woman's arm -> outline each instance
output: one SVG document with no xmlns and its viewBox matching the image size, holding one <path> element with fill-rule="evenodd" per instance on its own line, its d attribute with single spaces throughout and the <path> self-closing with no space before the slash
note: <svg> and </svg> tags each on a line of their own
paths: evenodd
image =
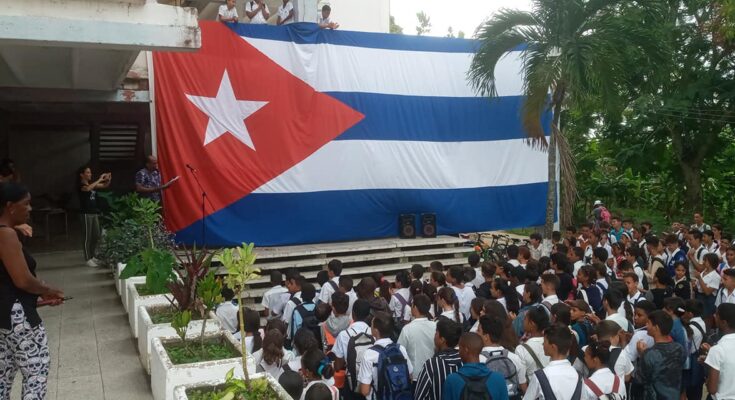
<svg viewBox="0 0 735 400">
<path fill-rule="evenodd" d="M 0 247 L 2 250 L 0 254 L 0 259 L 3 263 L 15 286 L 24 291 L 34 294 L 41 295 L 48 299 L 63 299 L 63 292 L 59 290 L 47 285 L 32 275 L 26 262 L 23 254 L 21 245 L 16 233 L 12 228 L 4 228 L 0 230 Z"/>
</svg>

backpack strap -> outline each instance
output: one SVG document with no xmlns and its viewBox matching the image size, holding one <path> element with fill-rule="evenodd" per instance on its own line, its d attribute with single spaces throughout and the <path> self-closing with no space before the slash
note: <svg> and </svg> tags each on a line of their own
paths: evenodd
<svg viewBox="0 0 735 400">
<path fill-rule="evenodd" d="M 547 301 L 543 301 L 542 304 L 546 310 L 549 314 L 551 313 L 551 309 L 552 307 L 551 303 Z"/>
<path fill-rule="evenodd" d="M 542 370 L 543 366 L 539 358 L 538 357 L 529 345 L 523 342 L 522 346 L 531 356 L 535 363 L 538 369 L 538 370 Z"/>
<path fill-rule="evenodd" d="M 338 291 L 338 287 L 337 283 L 336 283 L 332 280 L 328 280 L 327 282 L 334 290 L 336 292 Z"/>
<path fill-rule="evenodd" d="M 705 337 L 705 332 L 703 328 L 701 327 L 699 323 L 692 321 L 691 321 L 689 325 L 692 326 L 693 326 L 701 333 L 703 338 Z"/>
<path fill-rule="evenodd" d="M 614 374 L 614 381 L 612 391 L 613 393 L 617 393 L 619 389 L 620 385 L 620 379 L 617 374 Z"/>
<path fill-rule="evenodd" d="M 554 394 L 549 381 L 546 375 L 542 369 L 538 369 L 534 374 L 538 381 L 545 400 L 556 400 L 555 394 Z"/>
<path fill-rule="evenodd" d="M 405 308 L 408 304 L 408 302 L 401 294 L 396 292 L 394 295 L 394 297 L 398 300 L 401 305 L 401 319 L 402 319 Z"/>
<path fill-rule="evenodd" d="M 592 380 L 588 379 L 584 379 L 584 383 L 598 398 L 604 395 L 602 391 Z M 615 376 L 616 378 L 617 380 L 617 376 Z"/>
<path fill-rule="evenodd" d="M 610 350 L 610 356 L 608 362 L 608 366 L 613 373 L 614 374 L 615 374 L 615 370 L 614 368 L 616 363 L 622 352 L 622 348 L 615 348 Z"/>
<path fill-rule="evenodd" d="M 578 381 L 574 392 L 571 398 L 571 400 L 581 400 L 582 393 L 583 379 L 578 373 Z"/>
</svg>

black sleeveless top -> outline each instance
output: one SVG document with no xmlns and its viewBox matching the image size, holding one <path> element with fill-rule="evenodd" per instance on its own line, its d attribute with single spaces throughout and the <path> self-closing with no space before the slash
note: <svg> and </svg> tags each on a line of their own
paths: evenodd
<svg viewBox="0 0 735 400">
<path fill-rule="evenodd" d="M 19 302 L 23 307 L 26 318 L 32 327 L 36 327 L 41 323 L 41 319 L 37 311 L 37 305 L 38 295 L 33 294 L 23 291 L 15 286 L 3 262 L 0 259 L 0 329 L 10 330 L 12 328 L 11 323 L 11 311 L 15 302 Z M 31 273 L 35 278 L 36 262 L 30 254 L 23 248 L 23 255 Z M 5 225 L 0 225 L 0 228 L 5 228 Z"/>
</svg>

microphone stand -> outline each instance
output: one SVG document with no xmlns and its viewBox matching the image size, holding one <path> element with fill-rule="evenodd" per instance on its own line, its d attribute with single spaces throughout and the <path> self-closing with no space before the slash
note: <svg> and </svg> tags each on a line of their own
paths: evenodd
<svg viewBox="0 0 735 400">
<path fill-rule="evenodd" d="M 190 171 L 195 180 L 196 183 L 201 192 L 201 204 L 202 226 L 202 247 L 206 246 L 206 217 L 205 202 L 210 200 L 209 199 L 206 192 L 200 182 L 198 175 L 197 170 L 188 164 L 185 165 Z"/>
</svg>

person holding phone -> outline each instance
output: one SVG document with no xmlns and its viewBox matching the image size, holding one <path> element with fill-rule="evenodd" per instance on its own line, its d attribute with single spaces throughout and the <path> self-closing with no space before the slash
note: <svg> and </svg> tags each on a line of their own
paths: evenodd
<svg viewBox="0 0 735 400">
<path fill-rule="evenodd" d="M 95 252 L 101 236 L 101 228 L 99 220 L 99 215 L 100 211 L 97 202 L 97 190 L 108 188 L 111 182 L 111 172 L 104 173 L 95 181 L 92 180 L 92 173 L 91 169 L 87 164 L 79 168 L 78 175 L 78 189 L 80 208 L 80 216 L 82 220 L 84 242 L 83 243 L 83 249 L 84 257 L 88 266 L 93 267 L 98 267 L 98 261 L 95 257 Z"/>
<path fill-rule="evenodd" d="M 23 377 L 22 398 L 32 398 L 43 399 L 46 395 L 50 358 L 46 332 L 37 310 L 39 299 L 49 305 L 58 305 L 64 302 L 64 292 L 45 283 L 36 277 L 36 262 L 23 246 L 19 238 L 20 232 L 13 228 L 25 224 L 29 217 L 31 196 L 27 189 L 17 183 L 7 182 L 0 184 L 0 367 L 0 398 L 5 399 L 10 397 L 11 387 L 16 374 L 19 369 Z"/>
</svg>

